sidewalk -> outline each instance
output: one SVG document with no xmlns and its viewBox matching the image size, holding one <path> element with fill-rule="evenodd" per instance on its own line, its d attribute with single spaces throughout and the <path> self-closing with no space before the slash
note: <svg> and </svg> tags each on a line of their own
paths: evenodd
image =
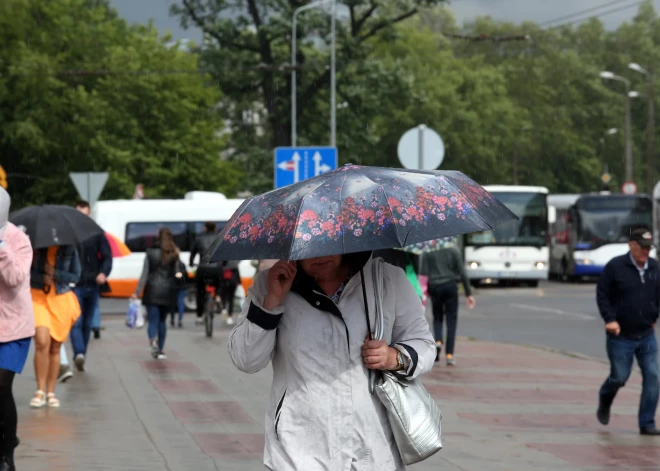
<svg viewBox="0 0 660 471">
<path fill-rule="evenodd" d="M 87 372 L 79 374 L 56 390 L 63 404 L 61 410 L 29 410 L 28 403 L 35 389 L 31 356 L 25 373 L 14 382 L 19 414 L 19 434 L 23 442 L 17 450 L 18 471 L 193 470 L 262 470 L 264 412 L 270 381 L 270 369 L 255 375 L 240 374 L 231 364 L 225 347 L 229 329 L 218 328 L 214 339 L 205 338 L 201 327 L 192 327 L 193 317 L 186 316 L 186 329 L 169 329 L 167 347 L 168 361 L 150 360 L 145 330 L 130 331 L 119 317 L 104 320 L 106 328 L 100 341 L 92 339 Z M 607 364 L 534 348 L 464 340 L 457 343 L 457 368 L 449 369 L 440 362 L 426 378 L 426 385 L 443 410 L 444 450 L 425 463 L 409 467 L 412 471 L 451 470 L 485 471 L 492 470 L 522 471 L 535 470 L 660 470 L 660 438 L 638 436 L 636 418 L 641 380 L 637 371 L 617 398 L 609 427 L 600 426 L 595 417 L 597 390 L 607 375 Z"/>
</svg>

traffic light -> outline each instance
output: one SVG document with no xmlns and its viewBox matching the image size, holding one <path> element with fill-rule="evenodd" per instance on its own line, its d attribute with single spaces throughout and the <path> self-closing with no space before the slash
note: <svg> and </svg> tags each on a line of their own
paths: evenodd
<svg viewBox="0 0 660 471">
<path fill-rule="evenodd" d="M 8 185 L 7 179 L 7 175 L 5 171 L 1 165 L 0 167 L 0 187 L 7 189 Z"/>
</svg>

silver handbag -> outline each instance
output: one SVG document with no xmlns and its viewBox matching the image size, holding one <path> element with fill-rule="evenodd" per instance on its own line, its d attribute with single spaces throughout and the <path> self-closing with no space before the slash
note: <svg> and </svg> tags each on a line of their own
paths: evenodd
<svg viewBox="0 0 660 471">
<path fill-rule="evenodd" d="M 425 460 L 442 449 L 441 432 L 441 426 L 442 414 L 435 401 L 418 379 L 408 379 L 388 371 L 379 371 L 369 370 L 370 392 L 376 394 L 386 409 L 396 444 L 404 464 L 409 465 Z M 383 316 L 382 299 L 383 287 L 382 258 L 373 259 L 374 296 L 376 305 L 375 325 L 373 334 L 371 330 L 364 278 L 362 273 L 362 284 L 369 335 L 378 340 L 383 339 Z"/>
</svg>

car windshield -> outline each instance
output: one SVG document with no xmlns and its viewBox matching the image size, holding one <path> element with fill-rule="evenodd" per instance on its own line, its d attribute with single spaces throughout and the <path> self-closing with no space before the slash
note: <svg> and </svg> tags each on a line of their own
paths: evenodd
<svg viewBox="0 0 660 471">
<path fill-rule="evenodd" d="M 478 246 L 521 246 L 526 245 L 541 246 L 546 245 L 546 236 L 548 224 L 547 219 L 547 195 L 542 193 L 522 192 L 497 192 L 492 195 L 506 206 L 521 219 L 498 225 L 495 230 L 472 233 L 468 235 L 466 239 L 467 245 Z"/>
<path fill-rule="evenodd" d="M 577 243 L 583 245 L 587 248 L 593 248 L 610 243 L 626 243 L 631 230 L 638 227 L 652 227 L 652 203 L 650 199 L 645 197 L 636 197 L 607 195 L 582 198 L 576 205 L 578 220 Z"/>
</svg>

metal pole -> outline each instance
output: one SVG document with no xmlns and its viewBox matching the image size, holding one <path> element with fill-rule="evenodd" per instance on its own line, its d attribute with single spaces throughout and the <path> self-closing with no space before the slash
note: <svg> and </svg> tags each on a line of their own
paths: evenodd
<svg viewBox="0 0 660 471">
<path fill-rule="evenodd" d="M 648 78 L 648 113 L 647 136 L 647 178 L 648 176 L 647 186 L 649 194 L 652 194 L 654 188 L 656 175 L 655 136 L 655 114 L 654 107 L 655 103 L 654 92 L 654 79 L 653 68 L 649 67 L 647 78 Z"/>
<path fill-rule="evenodd" d="M 425 125 L 419 125 L 418 130 L 418 166 L 419 170 L 424 169 L 424 135 Z"/>
<path fill-rule="evenodd" d="M 605 138 L 601 136 L 600 140 L 601 146 L 601 159 L 600 166 L 602 170 L 603 174 L 606 173 L 605 168 Z"/>
<path fill-rule="evenodd" d="M 335 27 L 334 19 L 335 19 L 336 0 L 320 0 L 315 2 L 302 6 L 294 10 L 292 21 L 291 58 L 292 70 L 291 75 L 291 144 L 294 148 L 297 143 L 297 85 L 296 81 L 297 75 L 296 71 L 297 33 L 297 17 L 302 12 L 332 1 L 333 5 L 333 20 L 332 27 Z M 331 81 L 334 85 L 334 65 L 331 71 Z M 333 55 L 332 59 L 334 64 L 334 43 L 335 35 L 333 31 L 332 40 L 333 38 Z M 331 117 L 335 116 L 335 106 L 331 106 Z M 334 133 L 331 129 L 331 141 L 333 138 Z"/>
<path fill-rule="evenodd" d="M 297 82 L 296 84 L 297 77 L 296 70 L 297 60 L 296 56 L 297 40 L 297 18 L 300 8 L 294 11 L 292 23 L 292 29 L 291 62 L 292 66 L 291 75 L 291 146 L 296 147 L 297 137 Z"/>
<path fill-rule="evenodd" d="M 331 90 L 330 107 L 331 111 L 330 122 L 330 147 L 336 147 L 336 71 L 336 4 L 336 0 L 332 0 L 331 11 Z"/>
<path fill-rule="evenodd" d="M 632 181 L 633 177 L 632 147 L 631 124 L 631 114 L 630 105 L 629 86 L 626 87 L 625 120 L 626 132 L 625 141 L 625 181 Z"/>
</svg>

